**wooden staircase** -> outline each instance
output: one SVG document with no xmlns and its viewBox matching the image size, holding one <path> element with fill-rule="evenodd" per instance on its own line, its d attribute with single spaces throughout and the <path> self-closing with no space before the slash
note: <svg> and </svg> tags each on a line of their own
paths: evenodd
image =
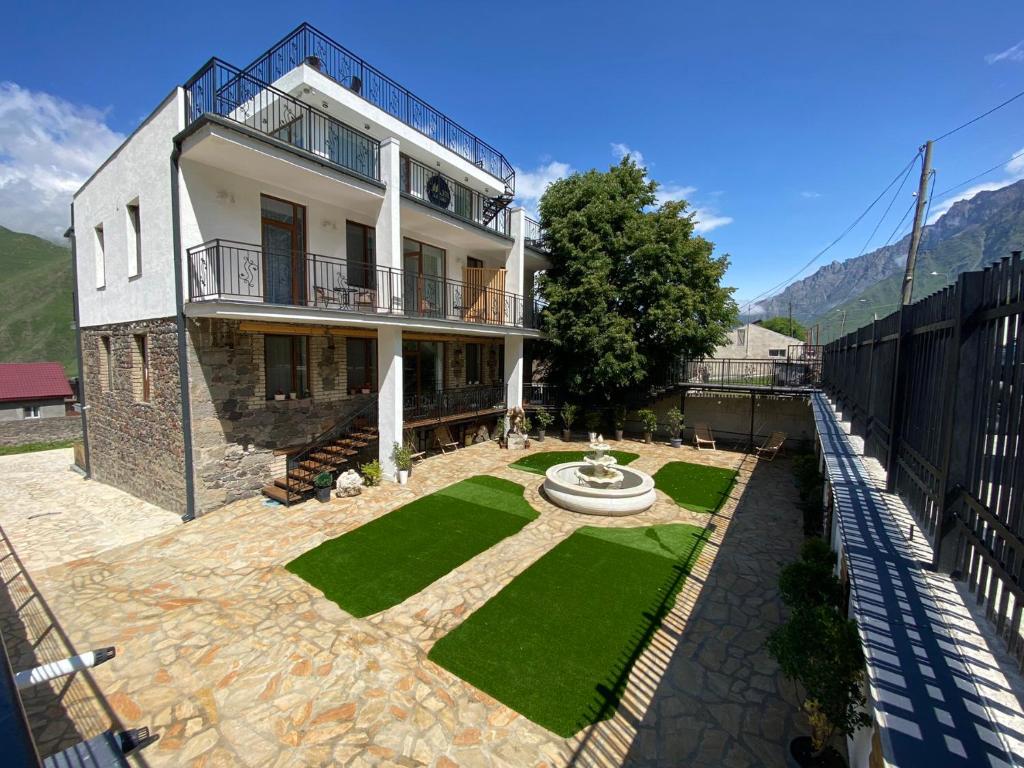
<svg viewBox="0 0 1024 768">
<path fill-rule="evenodd" d="M 262 488 L 262 495 L 286 505 L 303 501 L 311 496 L 315 489 L 313 480 L 322 472 L 328 472 L 334 477 L 355 462 L 356 458 L 378 440 L 377 428 L 369 425 L 355 425 L 350 429 L 322 443 L 316 443 L 300 452 L 288 461 L 289 467 L 286 476 L 278 478 Z"/>
</svg>

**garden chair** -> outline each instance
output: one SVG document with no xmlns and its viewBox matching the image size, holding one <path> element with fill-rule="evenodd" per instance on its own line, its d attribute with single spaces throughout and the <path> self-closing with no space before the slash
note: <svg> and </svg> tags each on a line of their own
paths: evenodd
<svg viewBox="0 0 1024 768">
<path fill-rule="evenodd" d="M 714 436 L 709 426 L 703 423 L 695 424 L 694 433 L 694 438 L 695 446 L 699 451 L 702 446 L 710 445 L 712 450 L 717 450 Z"/>
<path fill-rule="evenodd" d="M 416 443 L 414 439 L 414 435 L 412 430 L 405 430 L 403 434 L 403 442 L 412 452 L 411 458 L 413 462 L 421 461 L 426 455 L 426 451 L 420 451 L 416 449 Z"/>
<path fill-rule="evenodd" d="M 458 451 L 458 443 L 453 438 L 448 426 L 443 425 L 435 428 L 435 443 L 442 451 L 442 453 L 446 453 L 449 449 Z"/>
<path fill-rule="evenodd" d="M 755 452 L 758 457 L 766 458 L 771 462 L 775 457 L 782 448 L 787 436 L 786 432 L 773 432 L 761 447 L 755 447 Z"/>
</svg>

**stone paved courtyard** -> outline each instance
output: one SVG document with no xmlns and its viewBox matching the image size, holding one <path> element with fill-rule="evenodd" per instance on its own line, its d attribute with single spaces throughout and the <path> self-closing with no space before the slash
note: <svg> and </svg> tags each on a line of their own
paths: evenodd
<svg viewBox="0 0 1024 768">
<path fill-rule="evenodd" d="M 388 484 L 323 506 L 314 501 L 288 509 L 266 506 L 260 498 L 240 502 L 181 526 L 175 516 L 66 471 L 65 451 L 36 454 L 30 469 L 22 457 L 0 457 L 6 503 L 0 514 L 0 572 L 7 587 L 0 607 L 4 631 L 16 668 L 113 643 L 119 657 L 94 671 L 31 693 L 25 702 L 44 755 L 115 723 L 153 726 L 162 736 L 138 761 L 151 766 L 462 765 L 526 766 L 551 765 L 784 765 L 784 744 L 804 727 L 795 708 L 793 689 L 763 650 L 763 640 L 781 618 L 775 584 L 778 571 L 799 549 L 801 520 L 788 461 L 765 463 L 731 452 L 702 452 L 626 441 L 622 447 L 642 454 L 633 466 L 652 473 L 668 460 L 684 460 L 740 469 L 740 478 L 724 508 L 714 516 L 689 513 L 661 494 L 654 508 L 637 517 L 600 519 L 570 513 L 550 505 L 538 492 L 543 477 L 507 467 L 514 455 L 489 443 L 419 463 L 407 488 Z M 564 740 L 537 726 L 427 660 L 428 648 L 537 559 L 581 525 L 632 526 L 677 521 L 711 526 L 711 537 L 668 618 L 634 668 L 616 716 Z M 399 605 L 366 619 L 354 619 L 282 567 L 297 555 L 420 496 L 474 474 L 502 476 L 526 486 L 526 499 L 541 513 L 538 519 Z M 53 509 L 61 509 L 59 528 L 36 530 L 35 520 L 49 521 Z M 106 520 L 107 535 L 81 537 L 76 525 L 96 527 Z M 530 451 L 586 447 L 550 439 Z"/>
</svg>

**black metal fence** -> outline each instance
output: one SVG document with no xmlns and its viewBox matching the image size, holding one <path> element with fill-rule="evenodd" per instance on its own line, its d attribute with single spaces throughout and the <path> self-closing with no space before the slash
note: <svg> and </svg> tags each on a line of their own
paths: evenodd
<svg viewBox="0 0 1024 768">
<path fill-rule="evenodd" d="M 380 180 L 379 142 L 305 103 L 217 59 L 212 59 L 185 84 L 187 124 L 191 124 L 208 114 L 216 115 L 278 140 L 363 176 Z"/>
<path fill-rule="evenodd" d="M 495 413 L 505 408 L 506 394 L 504 385 L 487 385 L 445 389 L 405 395 L 403 399 L 403 421 L 408 422 L 439 421 L 448 417 L 467 416 Z"/>
<path fill-rule="evenodd" d="M 523 237 L 527 246 L 539 251 L 547 251 L 547 247 L 545 241 L 546 234 L 539 222 L 529 217 L 524 217 L 525 221 Z"/>
<path fill-rule="evenodd" d="M 1022 666 L 1024 662 L 1022 566 L 1024 558 L 1024 266 L 1019 251 L 983 271 L 960 274 L 958 281 L 944 290 L 832 342 L 824 348 L 823 385 L 835 398 L 855 433 L 865 437 L 865 452 L 887 466 L 889 488 L 899 493 L 935 544 L 935 563 L 963 579 Z"/>
<path fill-rule="evenodd" d="M 510 211 L 506 208 L 501 209 L 488 221 L 487 216 L 487 197 L 450 177 L 402 154 L 400 169 L 400 187 L 402 192 L 428 204 L 446 211 L 458 217 L 508 237 L 510 231 Z M 441 179 L 447 194 L 430 195 L 429 186 L 438 183 L 435 179 Z"/>
<path fill-rule="evenodd" d="M 459 322 L 531 328 L 538 326 L 541 316 L 531 302 L 524 302 L 523 296 L 506 291 L 369 263 L 324 255 L 275 250 L 258 245 L 217 239 L 188 250 L 189 300 L 196 302 L 216 300 L 256 302 L 359 312 L 420 317 Z"/>
<path fill-rule="evenodd" d="M 813 388 L 818 386 L 821 371 L 820 358 L 808 356 L 798 358 L 786 357 L 763 359 L 743 359 L 737 358 L 681 360 L 671 366 L 662 376 L 655 379 L 655 388 L 685 386 L 715 388 L 742 387 L 747 388 L 758 387 L 770 390 L 776 389 Z"/>
</svg>

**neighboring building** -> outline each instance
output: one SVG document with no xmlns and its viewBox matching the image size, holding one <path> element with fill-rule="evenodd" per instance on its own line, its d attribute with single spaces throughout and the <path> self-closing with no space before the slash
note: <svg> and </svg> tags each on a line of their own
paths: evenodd
<svg viewBox="0 0 1024 768">
<path fill-rule="evenodd" d="M 10 363 L 0 364 L 0 421 L 11 421 L 65 417 L 68 405 L 74 395 L 62 364 L 54 362 L 36 363 Z"/>
<path fill-rule="evenodd" d="M 790 349 L 796 347 L 803 348 L 806 343 L 794 338 L 771 330 L 756 322 L 744 325 L 729 331 L 727 335 L 728 342 L 716 348 L 713 357 L 717 359 L 774 359 L 785 360 L 788 355 L 794 355 L 797 351 Z"/>
<path fill-rule="evenodd" d="M 455 433 L 522 401 L 524 339 L 541 337 L 532 300 L 533 274 L 547 265 L 538 224 L 510 205 L 516 188 L 513 166 L 501 153 L 305 23 L 242 70 L 213 58 L 183 86 L 175 88 L 74 196 L 73 227 L 90 475 L 174 510 L 200 513 L 261 490 L 280 500 L 301 474 L 346 469 L 344 457 L 335 462 L 298 454 L 318 437 L 351 422 L 380 430 L 376 454 L 392 476 L 391 446 L 407 435 L 429 447 L 434 426 L 443 423 Z"/>
</svg>

